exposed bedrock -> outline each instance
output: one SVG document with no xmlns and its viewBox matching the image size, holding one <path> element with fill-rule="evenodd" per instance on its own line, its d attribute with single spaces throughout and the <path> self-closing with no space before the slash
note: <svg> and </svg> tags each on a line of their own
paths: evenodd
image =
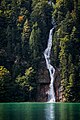
<svg viewBox="0 0 80 120">
<path fill-rule="evenodd" d="M 38 68 L 40 68 L 38 73 L 37 88 L 37 101 L 40 102 L 47 102 L 48 98 L 48 92 L 50 83 L 50 79 L 48 69 L 47 71 L 45 61 L 42 61 L 39 66 L 41 66 Z M 54 76 L 55 78 L 54 83 L 54 87 L 56 99 L 56 102 L 60 102 L 64 101 L 63 88 L 61 85 L 60 71 L 57 67 L 55 70 L 55 75 Z"/>
</svg>

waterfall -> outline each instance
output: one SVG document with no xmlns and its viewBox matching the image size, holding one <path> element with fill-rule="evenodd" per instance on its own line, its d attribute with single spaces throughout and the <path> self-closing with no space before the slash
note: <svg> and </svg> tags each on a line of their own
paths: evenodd
<svg viewBox="0 0 80 120">
<path fill-rule="evenodd" d="M 44 55 L 46 62 L 47 69 L 49 70 L 51 82 L 50 80 L 50 84 L 49 88 L 50 86 L 48 93 L 48 102 L 55 102 L 55 94 L 53 85 L 54 81 L 54 76 L 55 70 L 53 66 L 51 65 L 50 61 L 50 57 L 52 45 L 52 39 L 53 31 L 55 28 L 55 26 L 54 19 L 52 19 L 53 28 L 51 29 L 49 33 L 49 37 L 47 47 L 44 52 Z"/>
</svg>

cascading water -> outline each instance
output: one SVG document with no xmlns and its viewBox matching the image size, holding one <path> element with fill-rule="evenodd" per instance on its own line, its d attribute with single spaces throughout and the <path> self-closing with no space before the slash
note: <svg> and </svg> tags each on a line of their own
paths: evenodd
<svg viewBox="0 0 80 120">
<path fill-rule="evenodd" d="M 51 82 L 50 83 L 50 88 L 48 92 L 48 102 L 55 102 L 55 94 L 53 85 L 54 81 L 54 75 L 55 71 L 54 67 L 50 64 L 50 57 L 52 45 L 52 37 L 53 31 L 55 28 L 54 19 L 52 19 L 53 28 L 50 30 L 48 42 L 47 47 L 44 52 L 44 56 L 46 61 L 47 69 L 49 70 Z"/>
</svg>

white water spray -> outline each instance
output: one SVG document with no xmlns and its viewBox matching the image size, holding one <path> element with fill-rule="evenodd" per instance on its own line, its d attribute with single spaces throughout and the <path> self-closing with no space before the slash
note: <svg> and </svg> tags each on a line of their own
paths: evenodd
<svg viewBox="0 0 80 120">
<path fill-rule="evenodd" d="M 54 73 L 55 73 L 55 70 L 53 66 L 50 64 L 50 54 L 51 54 L 51 48 L 52 48 L 52 34 L 53 34 L 53 31 L 55 29 L 55 24 L 53 23 L 53 28 L 50 30 L 50 33 L 49 33 L 49 39 L 48 40 L 47 48 L 45 49 L 45 51 L 44 51 L 44 56 L 46 61 L 47 69 L 49 70 L 49 73 L 50 73 L 50 79 L 52 80 L 50 81 L 50 88 L 48 92 L 48 102 L 55 102 L 55 92 L 54 91 L 53 83 L 54 83 Z M 53 22 L 53 21 L 52 21 Z"/>
</svg>

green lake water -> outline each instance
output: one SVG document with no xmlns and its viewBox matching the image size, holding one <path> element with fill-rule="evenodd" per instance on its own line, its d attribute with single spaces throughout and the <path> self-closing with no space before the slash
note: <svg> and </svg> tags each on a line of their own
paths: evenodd
<svg viewBox="0 0 80 120">
<path fill-rule="evenodd" d="M 0 103 L 0 120 L 80 120 L 80 104 L 78 103 Z"/>
</svg>

